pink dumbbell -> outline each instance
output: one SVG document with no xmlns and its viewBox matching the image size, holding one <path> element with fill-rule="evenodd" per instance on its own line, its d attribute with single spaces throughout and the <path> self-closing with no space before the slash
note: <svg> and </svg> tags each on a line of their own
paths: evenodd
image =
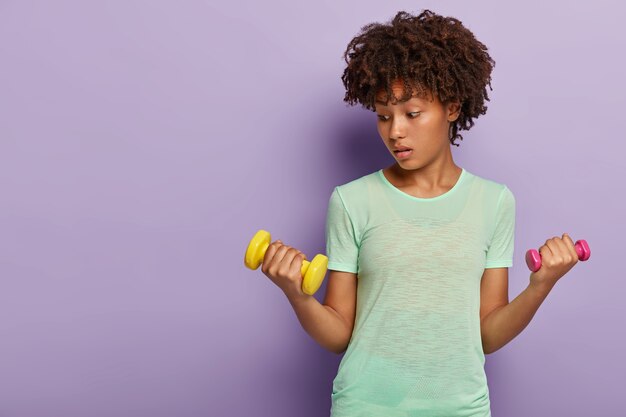
<svg viewBox="0 0 626 417">
<path fill-rule="evenodd" d="M 529 249 L 526 254 L 526 262 L 529 269 L 533 272 L 535 272 L 541 268 L 541 256 L 538 251 L 534 249 Z M 580 261 L 587 261 L 590 256 L 590 248 L 585 240 L 577 240 L 574 246 Z"/>
</svg>

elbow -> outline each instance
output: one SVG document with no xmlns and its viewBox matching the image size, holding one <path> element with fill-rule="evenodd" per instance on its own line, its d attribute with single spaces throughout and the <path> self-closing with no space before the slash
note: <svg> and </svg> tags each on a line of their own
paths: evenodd
<svg viewBox="0 0 626 417">
<path fill-rule="evenodd" d="M 482 341 L 482 349 L 484 354 L 487 355 L 492 353 L 495 351 L 492 347 L 488 345 L 484 339 Z"/>
<path fill-rule="evenodd" d="M 485 355 L 491 354 L 494 353 L 500 349 L 501 348 L 496 348 L 488 346 L 484 344 L 483 345 L 483 351 Z"/>
<path fill-rule="evenodd" d="M 331 350 L 338 355 L 340 355 L 346 352 L 352 338 L 353 326 L 349 326 L 345 329 L 347 330 L 343 336 L 342 335 L 342 340 L 340 344 L 335 346 L 335 348 Z"/>
<path fill-rule="evenodd" d="M 350 343 L 350 337 L 345 341 L 341 344 L 335 347 L 335 348 L 331 350 L 338 355 L 345 353 Z"/>
<path fill-rule="evenodd" d="M 333 349 L 331 349 L 332 352 L 338 355 L 340 355 L 344 353 L 347 349 L 347 345 L 342 345 Z"/>
<path fill-rule="evenodd" d="M 489 338 L 485 328 L 482 321 L 481 322 L 481 341 L 483 353 L 486 355 L 494 352 L 494 350 L 492 346 L 489 342 Z"/>
</svg>

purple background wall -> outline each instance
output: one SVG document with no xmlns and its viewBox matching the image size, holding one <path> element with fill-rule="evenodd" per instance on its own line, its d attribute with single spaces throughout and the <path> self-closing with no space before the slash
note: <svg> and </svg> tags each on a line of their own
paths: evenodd
<svg viewBox="0 0 626 417">
<path fill-rule="evenodd" d="M 476 174 L 507 184 L 517 197 L 517 220 L 514 265 L 509 272 L 511 301 L 528 285 L 525 251 L 565 232 L 589 242 L 594 255 L 561 279 L 523 334 L 486 359 L 494 417 L 624 415 L 625 287 L 623 269 L 625 192 L 623 113 L 626 106 L 624 4 L 602 0 L 593 3 L 464 1 L 233 2 L 129 0 L 114 2 L 0 0 L 0 417 L 196 416 L 328 416 L 331 385 L 341 357 L 322 349 L 303 331 L 284 295 L 261 272 L 245 269 L 241 260 L 250 237 L 260 228 L 311 256 L 325 250 L 324 225 L 331 188 L 393 163 L 377 133 L 373 113 L 343 104 L 341 53 L 365 23 L 388 21 L 399 9 L 417 13 L 425 8 L 460 19 L 489 49 L 496 62 L 488 111 L 453 151 L 456 163 Z M 326 286 L 315 295 L 321 301 Z"/>
</svg>

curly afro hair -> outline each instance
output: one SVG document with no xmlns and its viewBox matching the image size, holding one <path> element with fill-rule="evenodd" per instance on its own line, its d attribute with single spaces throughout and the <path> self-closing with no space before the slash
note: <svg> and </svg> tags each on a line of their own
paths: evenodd
<svg viewBox="0 0 626 417">
<path fill-rule="evenodd" d="M 457 18 L 439 16 L 428 9 L 417 16 L 401 11 L 387 24 L 371 23 L 362 27 L 360 33 L 350 41 L 343 55 L 347 65 L 341 78 L 346 89 L 344 101 L 351 105 L 358 103 L 375 112 L 376 93 L 385 89 L 388 104 L 390 96 L 394 105 L 397 101 L 391 89 L 394 80 L 402 80 L 404 87 L 404 95 L 400 100 L 409 100 L 416 88 L 419 98 L 431 93 L 445 104 L 456 101 L 461 103 L 460 115 L 450 126 L 449 141 L 455 146 L 455 139 L 464 140 L 457 130 L 469 130 L 474 124 L 473 119 L 486 112 L 485 100 L 489 101 L 486 85 L 491 89 L 491 73 L 496 63 L 487 52 L 487 47 L 475 38 L 472 32 L 465 28 Z"/>
</svg>

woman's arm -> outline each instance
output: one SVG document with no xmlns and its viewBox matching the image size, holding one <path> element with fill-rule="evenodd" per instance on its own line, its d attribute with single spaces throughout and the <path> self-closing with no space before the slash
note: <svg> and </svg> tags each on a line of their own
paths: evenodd
<svg viewBox="0 0 626 417">
<path fill-rule="evenodd" d="M 351 338 L 355 318 L 356 302 L 357 275 L 353 273 L 330 270 L 326 290 L 326 296 L 323 304 L 319 303 L 313 296 L 308 295 L 295 298 L 288 298 L 304 330 L 317 342 L 323 347 L 338 354 L 345 351 Z"/>
<path fill-rule="evenodd" d="M 489 354 L 498 350 L 517 336 L 529 323 L 542 303 L 550 292 L 552 286 L 541 286 L 530 283 L 528 287 L 512 301 L 505 305 L 497 307 L 481 319 L 481 334 L 484 354 Z"/>
<path fill-rule="evenodd" d="M 563 233 L 562 238 L 556 237 L 547 240 L 539 249 L 542 261 L 541 269 L 531 273 L 528 287 L 510 303 L 508 303 L 508 268 L 485 269 L 484 282 L 481 283 L 481 334 L 484 353 L 493 353 L 517 336 L 528 324 L 540 306 L 557 282 L 579 261 L 574 242 L 567 233 Z M 483 308 L 483 304 L 497 307 L 492 309 L 488 307 Z M 487 308 L 492 310 L 483 317 Z M 482 299 L 485 294 L 485 300 Z"/>
</svg>

